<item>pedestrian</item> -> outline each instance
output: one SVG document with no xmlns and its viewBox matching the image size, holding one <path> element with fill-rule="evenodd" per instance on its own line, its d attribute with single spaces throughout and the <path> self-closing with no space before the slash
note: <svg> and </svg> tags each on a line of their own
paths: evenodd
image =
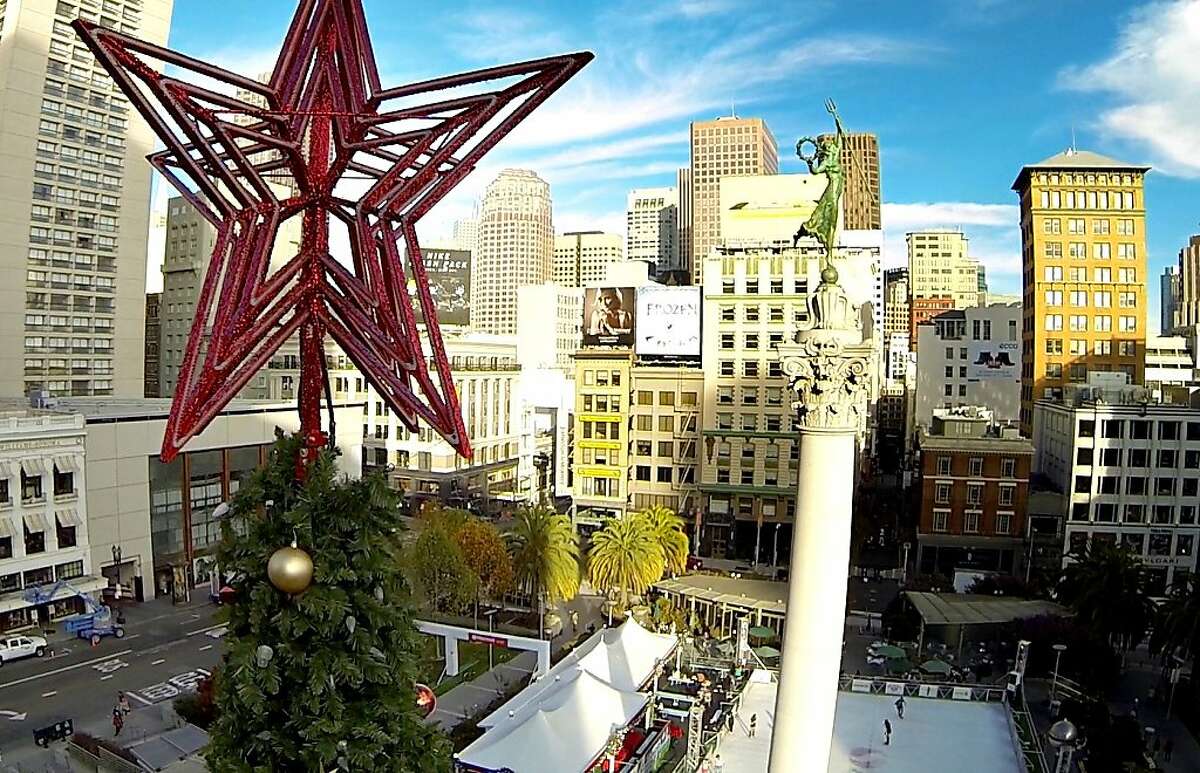
<svg viewBox="0 0 1200 773">
<path fill-rule="evenodd" d="M 719 753 L 714 757 L 713 768 L 712 767 L 713 773 L 724 773 L 724 763 Z"/>
<path fill-rule="evenodd" d="M 571 621 L 573 633 L 579 631 L 579 615 L 577 609 L 570 609 L 569 616 Z"/>
<path fill-rule="evenodd" d="M 118 695 L 117 708 L 121 711 L 123 715 L 128 715 L 131 711 L 131 705 L 126 695 L 121 691 Z"/>
<path fill-rule="evenodd" d="M 114 706 L 112 717 L 112 723 L 114 727 L 114 736 L 119 736 L 124 724 L 124 716 L 119 707 Z"/>
<path fill-rule="evenodd" d="M 749 728 L 748 737 L 752 738 L 756 735 L 757 718 L 757 714 L 753 713 L 750 718 L 749 723 Z"/>
<path fill-rule="evenodd" d="M 1169 737 L 1164 741 L 1163 750 L 1164 760 L 1167 762 L 1171 762 L 1174 748 L 1174 743 L 1173 738 Z"/>
<path fill-rule="evenodd" d="M 900 696 L 894 704 L 897 710 L 898 718 L 902 720 L 904 717 L 905 701 L 903 696 Z"/>
<path fill-rule="evenodd" d="M 883 723 L 884 729 L 884 746 L 890 745 L 890 738 L 892 731 L 892 727 L 889 720 L 884 719 Z"/>
</svg>

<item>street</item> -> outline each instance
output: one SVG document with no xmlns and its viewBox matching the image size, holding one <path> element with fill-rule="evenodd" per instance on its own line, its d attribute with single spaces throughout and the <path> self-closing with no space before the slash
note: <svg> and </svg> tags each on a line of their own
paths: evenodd
<svg viewBox="0 0 1200 773">
<path fill-rule="evenodd" d="M 109 738 L 113 732 L 109 720 L 118 692 L 125 692 L 133 709 L 171 700 L 194 687 L 218 663 L 221 653 L 220 628 L 214 621 L 216 606 L 196 602 L 176 607 L 158 600 L 141 605 L 132 605 L 125 610 L 128 634 L 122 639 L 107 638 L 94 648 L 84 640 L 53 640 L 55 655 L 7 663 L 0 670 L 0 747 L 5 765 L 49 759 L 49 753 L 33 745 L 33 730 L 70 718 L 76 730 L 93 730 L 106 726 Z"/>
</svg>

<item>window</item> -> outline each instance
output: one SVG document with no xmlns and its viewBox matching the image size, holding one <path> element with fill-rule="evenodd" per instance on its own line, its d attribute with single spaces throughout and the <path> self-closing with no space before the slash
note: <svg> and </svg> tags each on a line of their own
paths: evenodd
<svg viewBox="0 0 1200 773">
<path fill-rule="evenodd" d="M 1088 317 L 1085 315 L 1070 315 L 1070 331 L 1088 331 Z M 1061 326 L 1061 317 L 1059 317 L 1060 323 Z M 1055 329 L 1062 329 L 1060 327 Z"/>
<path fill-rule="evenodd" d="M 648 432 L 653 430 L 653 417 L 649 415 L 640 415 L 636 417 L 636 426 L 638 431 Z M 587 429 L 585 422 L 585 434 Z"/>
<path fill-rule="evenodd" d="M 669 415 L 658 417 L 658 430 L 661 432 L 674 432 L 674 417 Z"/>
<path fill-rule="evenodd" d="M 1095 436 L 1095 420 L 1080 420 L 1078 427 L 1078 436 L 1081 437 L 1091 438 Z"/>
<path fill-rule="evenodd" d="M 1189 556 L 1193 555 L 1194 547 L 1194 535 L 1188 534 L 1178 534 L 1176 537 L 1176 549 L 1175 554 L 1179 556 Z"/>
<path fill-rule="evenodd" d="M 968 465 L 968 474 L 973 477 L 977 477 L 983 475 L 983 459 L 979 457 L 970 457 Z"/>
<path fill-rule="evenodd" d="M 947 504 L 950 502 L 951 490 L 951 484 L 947 483 L 935 483 L 935 502 L 941 504 Z"/>
<path fill-rule="evenodd" d="M 933 513 L 933 530 L 936 532 L 946 532 L 948 528 L 949 511 L 945 510 L 935 510 Z"/>
<path fill-rule="evenodd" d="M 54 470 L 54 493 L 55 497 L 62 497 L 74 495 L 75 491 L 73 471 L 60 471 L 55 465 Z"/>
<path fill-rule="evenodd" d="M 65 524 L 56 517 L 56 533 L 58 548 L 61 549 L 75 547 L 77 543 L 76 530 L 76 526 L 69 522 Z"/>
<path fill-rule="evenodd" d="M 661 406 L 675 406 L 675 393 L 671 391 L 660 391 L 658 394 L 658 404 Z"/>
<path fill-rule="evenodd" d="M 1076 450 L 1076 464 L 1085 466 L 1089 466 L 1093 464 L 1093 449 L 1081 447 Z"/>
<path fill-rule="evenodd" d="M 45 551 L 45 540 L 43 531 L 30 531 L 27 524 L 24 527 L 24 533 L 25 549 L 27 554 L 31 554 L 40 553 Z"/>
<path fill-rule="evenodd" d="M 723 350 L 733 350 L 735 347 L 734 333 L 721 333 L 720 340 L 720 348 Z"/>
<path fill-rule="evenodd" d="M 1060 338 L 1046 338 L 1046 354 L 1056 355 L 1055 354 L 1061 355 L 1063 352 L 1063 340 Z"/>
<path fill-rule="evenodd" d="M 1111 323 L 1112 319 L 1111 316 L 1105 315 L 1099 315 L 1094 318 L 1094 329 L 1099 332 L 1109 332 L 1112 328 Z"/>
<path fill-rule="evenodd" d="M 1059 331 L 1063 330 L 1063 315 L 1055 314 L 1045 315 L 1045 329 L 1048 331 Z"/>
<path fill-rule="evenodd" d="M 1046 266 L 1044 270 L 1044 281 L 1063 281 L 1063 268 L 1060 266 Z"/>
<path fill-rule="evenodd" d="M 1098 291 L 1093 293 L 1093 306 L 1100 308 L 1107 308 L 1111 307 L 1111 292 L 1107 291 Z"/>
<path fill-rule="evenodd" d="M 1016 460 L 1013 458 L 1003 458 L 1001 462 L 1001 475 L 1005 478 L 1014 478 L 1015 474 Z"/>
<path fill-rule="evenodd" d="M 1132 332 L 1137 330 L 1137 320 L 1136 316 L 1123 315 L 1119 317 L 1119 331 L 1124 332 Z"/>
<path fill-rule="evenodd" d="M 734 322 L 736 318 L 736 311 L 734 305 L 723 304 L 720 308 L 720 318 L 722 322 Z"/>
<path fill-rule="evenodd" d="M 1103 438 L 1120 438 L 1124 437 L 1124 422 L 1121 420 L 1102 420 Z"/>
<path fill-rule="evenodd" d="M 970 534 L 979 533 L 980 521 L 980 511 L 966 511 L 964 514 L 964 526 L 963 531 Z"/>
<path fill-rule="evenodd" d="M 669 484 L 673 482 L 673 468 L 668 466 L 660 466 L 656 468 L 656 479 L 658 483 L 665 483 Z"/>
<path fill-rule="evenodd" d="M 42 482 L 42 476 L 38 475 L 32 476 L 28 476 L 23 469 L 21 472 L 22 494 L 22 500 L 27 502 L 39 500 L 43 498 Z"/>
<path fill-rule="evenodd" d="M 1160 440 L 1178 440 L 1180 436 L 1180 422 L 1174 421 L 1160 421 L 1158 424 L 1158 436 Z"/>
<path fill-rule="evenodd" d="M 746 350 L 757 350 L 759 347 L 759 337 L 757 333 L 746 333 L 744 340 L 744 346 Z"/>
<path fill-rule="evenodd" d="M 936 463 L 936 470 L 938 475 L 951 475 L 951 457 L 947 456 L 938 456 Z"/>
<path fill-rule="evenodd" d="M 967 488 L 967 503 L 973 505 L 977 505 L 982 502 L 983 492 L 983 485 L 979 484 L 970 484 Z"/>
<path fill-rule="evenodd" d="M 657 455 L 668 459 L 673 457 L 674 453 L 674 445 L 673 441 L 659 441 L 657 445 Z"/>
<path fill-rule="evenodd" d="M 1047 290 L 1045 293 L 1045 304 L 1051 306 L 1061 306 L 1063 303 L 1063 292 L 1060 290 Z"/>
<path fill-rule="evenodd" d="M 1142 476 L 1131 476 L 1126 479 L 1126 493 L 1132 495 L 1145 495 L 1147 491 L 1147 478 Z"/>
<path fill-rule="evenodd" d="M 999 488 L 998 497 L 998 504 L 1005 506 L 1010 506 L 1013 504 L 1014 498 L 1015 487 L 1008 485 L 1003 485 Z"/>
<path fill-rule="evenodd" d="M 1050 378 L 1061 378 L 1063 374 L 1063 363 L 1047 363 L 1046 368 L 1046 376 Z"/>
<path fill-rule="evenodd" d="M 1011 533 L 1012 513 L 999 513 L 996 515 L 995 526 L 995 533 L 997 534 L 1006 535 Z"/>
<path fill-rule="evenodd" d="M 1101 465 L 1108 466 L 1119 467 L 1121 462 L 1121 448 L 1103 448 L 1101 451 Z"/>
</svg>

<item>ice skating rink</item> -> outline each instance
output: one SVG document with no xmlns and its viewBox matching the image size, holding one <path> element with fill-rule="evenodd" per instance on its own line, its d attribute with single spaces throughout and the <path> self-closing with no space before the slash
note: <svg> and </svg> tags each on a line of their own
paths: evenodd
<svg viewBox="0 0 1200 773">
<path fill-rule="evenodd" d="M 905 720 L 897 719 L 893 696 L 840 692 L 838 698 L 834 741 L 827 773 L 1021 773 L 1024 769 L 1008 730 L 1007 708 L 1004 704 L 919 698 L 906 698 Z M 748 687 L 734 732 L 723 739 L 719 749 L 726 773 L 767 773 L 777 684 L 752 682 Z M 747 738 L 746 725 L 752 713 L 759 717 L 756 738 Z M 883 746 L 883 718 L 890 719 L 893 729 L 891 745 Z"/>
<path fill-rule="evenodd" d="M 997 703 L 911 698 L 905 699 L 905 719 L 897 719 L 893 696 L 841 692 L 839 696 L 835 721 L 835 737 L 827 773 L 1017 773 L 1023 769 L 1009 731 L 1006 705 Z M 891 722 L 893 730 L 890 746 L 883 746 L 883 721 L 886 717 Z"/>
</svg>

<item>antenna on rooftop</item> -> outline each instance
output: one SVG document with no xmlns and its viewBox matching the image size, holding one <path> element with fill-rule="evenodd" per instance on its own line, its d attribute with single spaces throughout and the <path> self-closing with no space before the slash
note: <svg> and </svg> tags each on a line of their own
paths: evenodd
<svg viewBox="0 0 1200 773">
<path fill-rule="evenodd" d="M 1076 151 L 1077 153 L 1076 137 L 1074 124 L 1072 122 L 1071 129 L 1071 141 L 1070 148 L 1073 155 Z"/>
<path fill-rule="evenodd" d="M 735 106 L 735 104 L 731 99 L 731 117 L 735 119 L 737 118 Z"/>
</svg>

